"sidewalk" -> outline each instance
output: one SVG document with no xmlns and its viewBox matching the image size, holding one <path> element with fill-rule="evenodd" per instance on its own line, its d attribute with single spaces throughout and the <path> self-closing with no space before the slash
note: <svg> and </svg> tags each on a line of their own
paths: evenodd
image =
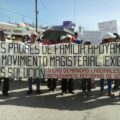
<svg viewBox="0 0 120 120">
<path fill-rule="evenodd" d="M 47 87 L 43 85 L 41 86 L 42 92 L 42 94 L 38 95 L 34 94 L 30 96 L 26 96 L 27 86 L 27 82 L 12 82 L 11 85 L 10 97 L 4 97 L 0 94 L 0 120 L 76 120 L 120 120 L 120 101 L 119 97 L 116 96 L 115 98 L 110 98 L 107 96 L 99 96 L 97 88 L 93 93 L 93 96 L 89 97 L 82 97 L 80 93 L 80 90 L 75 90 L 76 95 L 67 94 L 63 96 L 60 95 L 61 92 L 59 86 L 56 91 L 53 93 L 48 92 L 48 91 Z M 34 88 L 35 90 L 35 85 Z"/>
</svg>

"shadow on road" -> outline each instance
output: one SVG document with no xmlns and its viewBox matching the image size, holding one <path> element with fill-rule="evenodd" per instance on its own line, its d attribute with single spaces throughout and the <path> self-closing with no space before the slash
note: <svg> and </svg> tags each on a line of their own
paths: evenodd
<svg viewBox="0 0 120 120">
<path fill-rule="evenodd" d="M 11 105 L 20 106 L 36 108 L 46 108 L 50 109 L 65 110 L 72 110 L 79 111 L 97 108 L 99 107 L 111 105 L 120 105 L 120 103 L 117 103 L 120 101 L 119 97 L 116 97 L 112 98 L 104 96 L 102 97 L 97 94 L 99 94 L 97 90 L 93 91 L 93 96 L 89 97 L 82 97 L 78 91 L 77 94 L 73 95 L 68 94 L 63 96 L 60 95 L 60 91 L 58 87 L 58 90 L 54 92 L 56 93 L 49 93 L 47 88 L 43 89 L 42 90 L 42 94 L 38 95 L 35 94 L 35 93 L 29 96 L 26 95 L 26 93 L 27 87 L 25 91 L 24 89 L 22 90 L 19 86 L 19 89 L 14 91 L 14 89 L 10 94 L 10 96 L 6 98 L 7 97 L 0 96 L 0 105 Z M 21 87 L 22 85 L 22 84 L 26 85 L 26 83 L 21 83 Z M 44 87 L 43 85 L 42 87 Z"/>
</svg>

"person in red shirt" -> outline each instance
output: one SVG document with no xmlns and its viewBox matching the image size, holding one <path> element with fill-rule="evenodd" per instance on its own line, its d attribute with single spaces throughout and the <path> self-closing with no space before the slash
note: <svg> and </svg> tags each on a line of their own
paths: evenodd
<svg viewBox="0 0 120 120">
<path fill-rule="evenodd" d="M 76 32 L 75 32 L 73 37 L 72 35 L 71 42 L 78 44 L 82 44 L 83 40 L 80 40 L 78 37 L 78 33 Z"/>
<path fill-rule="evenodd" d="M 47 82 L 47 86 L 48 86 L 50 92 L 54 92 L 56 87 L 56 79 L 52 78 L 48 78 Z M 48 38 L 43 37 L 42 40 L 43 45 L 50 45 L 55 44 L 51 41 L 53 40 L 46 39 Z"/>
<path fill-rule="evenodd" d="M 44 45 L 50 45 L 51 43 L 51 42 L 47 37 L 46 39 L 43 35 L 42 42 Z"/>
</svg>

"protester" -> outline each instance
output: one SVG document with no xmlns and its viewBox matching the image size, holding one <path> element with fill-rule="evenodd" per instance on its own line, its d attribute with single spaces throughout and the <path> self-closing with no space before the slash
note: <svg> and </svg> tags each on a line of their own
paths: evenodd
<svg viewBox="0 0 120 120">
<path fill-rule="evenodd" d="M 25 43 L 29 43 L 30 42 L 30 38 L 29 35 L 25 35 L 24 37 L 23 35 L 23 39 L 22 42 Z"/>
<path fill-rule="evenodd" d="M 50 45 L 51 43 L 51 42 L 47 37 L 46 39 L 44 35 L 42 38 L 42 43 L 45 45 Z"/>
<path fill-rule="evenodd" d="M 107 44 L 105 43 L 115 42 L 116 36 L 111 33 L 107 33 L 103 35 L 102 38 L 102 43 L 100 44 Z M 108 87 L 108 91 L 107 95 L 110 96 L 114 96 L 114 94 L 112 92 L 112 80 L 114 79 L 107 79 Z M 101 90 L 100 94 L 103 95 L 104 87 L 104 78 L 100 80 L 100 92 Z"/>
<path fill-rule="evenodd" d="M 61 80 L 61 83 L 62 95 L 68 92 L 69 93 L 74 94 L 73 90 L 74 88 L 73 89 L 74 83 L 73 82 L 73 78 L 68 79 L 64 78 Z M 72 38 L 72 36 L 68 34 L 65 36 L 61 36 L 61 39 L 62 43 L 70 43 Z"/>
<path fill-rule="evenodd" d="M 36 86 L 36 93 L 39 94 L 40 94 L 40 78 L 39 77 L 35 77 L 33 76 L 28 78 L 28 82 L 29 90 L 28 89 L 27 94 L 32 94 L 33 92 L 32 83 L 34 82 L 31 80 L 35 80 Z M 35 45 L 37 45 L 38 44 L 37 39 L 37 33 L 33 32 L 31 35 L 30 43 L 33 49 L 34 49 Z"/>
<path fill-rule="evenodd" d="M 9 94 L 8 93 L 10 84 L 9 86 L 9 83 L 10 79 L 11 78 L 7 77 L 3 76 L 5 77 L 0 77 L 0 82 L 3 78 L 3 85 L 2 92 L 3 96 L 8 96 Z M 0 41 L 7 43 L 10 42 L 9 40 L 5 39 L 5 36 L 4 31 L 0 31 Z"/>
<path fill-rule="evenodd" d="M 78 33 L 76 32 L 75 31 L 74 36 L 73 35 L 71 41 L 74 43 L 78 44 L 82 44 L 83 42 L 83 40 L 80 40 L 78 37 Z"/>
<path fill-rule="evenodd" d="M 91 90 L 92 84 L 91 79 L 85 78 L 83 79 L 82 80 L 82 88 L 83 96 L 87 96 L 85 95 L 90 96 L 91 96 Z M 86 46 L 91 45 L 91 42 L 90 41 L 86 41 L 84 44 L 84 45 L 88 45 Z"/>
<path fill-rule="evenodd" d="M 63 42 L 66 37 L 65 36 L 61 36 L 60 39 L 60 43 L 64 43 Z"/>
<path fill-rule="evenodd" d="M 56 88 L 56 81 L 57 79 L 52 78 L 48 78 L 47 81 L 47 87 L 48 87 L 50 92 L 54 92 Z M 52 45 L 53 44 L 52 40 L 46 39 L 43 35 L 42 41 L 43 45 Z"/>
<path fill-rule="evenodd" d="M 116 79 L 115 81 L 114 79 L 114 83 L 113 90 L 118 90 L 120 86 L 120 79 Z M 116 38 L 115 42 L 120 42 L 120 35 L 116 33 L 112 34 L 116 36 Z"/>
</svg>

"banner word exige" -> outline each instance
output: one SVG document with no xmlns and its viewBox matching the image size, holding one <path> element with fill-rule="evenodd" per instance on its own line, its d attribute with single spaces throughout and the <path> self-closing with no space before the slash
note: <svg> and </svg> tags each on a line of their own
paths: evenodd
<svg viewBox="0 0 120 120">
<path fill-rule="evenodd" d="M 25 78 L 30 77 L 37 78 L 35 77 L 44 78 L 72 78 L 74 79 L 85 78 L 100 79 L 98 78 L 111 79 L 120 79 L 120 43 L 101 44 L 92 46 L 92 45 L 86 46 L 88 45 L 79 45 L 70 43 L 62 44 L 51 45 L 33 44 L 28 44 L 9 42 L 1 42 L 0 45 L 0 77 L 7 77 L 18 78 L 20 77 Z"/>
</svg>

